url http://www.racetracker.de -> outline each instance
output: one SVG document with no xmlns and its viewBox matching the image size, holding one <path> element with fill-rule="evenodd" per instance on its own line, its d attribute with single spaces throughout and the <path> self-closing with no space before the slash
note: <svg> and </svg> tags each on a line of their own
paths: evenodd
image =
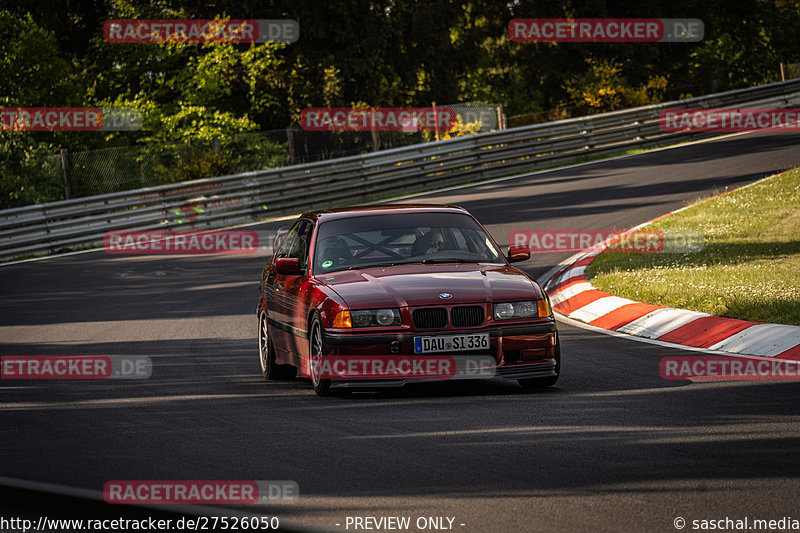
<svg viewBox="0 0 800 533">
<path fill-rule="evenodd" d="M 119 518 L 109 519 L 64 519 L 41 516 L 35 520 L 19 517 L 0 517 L 0 533 L 26 533 L 32 531 L 47 533 L 66 531 L 84 531 L 88 532 L 115 531 L 205 531 L 230 530 L 266 531 L 280 529 L 280 519 L 274 516 L 199 516 L 164 519 L 155 519 L 151 517 L 134 519 Z"/>
</svg>

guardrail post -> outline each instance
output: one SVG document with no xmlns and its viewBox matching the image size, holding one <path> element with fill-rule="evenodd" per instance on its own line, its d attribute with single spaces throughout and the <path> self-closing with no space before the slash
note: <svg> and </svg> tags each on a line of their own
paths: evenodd
<svg viewBox="0 0 800 533">
<path fill-rule="evenodd" d="M 438 122 L 439 122 L 437 113 L 436 108 L 436 103 L 434 100 L 432 103 L 432 107 L 434 119 L 434 124 L 435 140 L 438 141 L 440 140 L 439 135 L 438 126 Z"/>
<path fill-rule="evenodd" d="M 373 146 L 373 151 L 376 152 L 380 150 L 380 140 L 379 135 L 377 130 L 373 129 L 374 130 L 371 130 Z"/>
<path fill-rule="evenodd" d="M 70 182 L 69 169 L 68 152 L 66 148 L 62 148 L 60 151 L 62 170 L 62 175 L 64 184 L 65 198 L 67 200 L 71 198 L 71 187 Z"/>
<path fill-rule="evenodd" d="M 497 122 L 497 130 L 505 130 L 506 128 L 505 120 L 505 116 L 502 111 L 502 106 L 496 106 Z"/>
<path fill-rule="evenodd" d="M 287 143 L 289 155 L 289 159 L 291 164 L 295 164 L 296 160 L 295 155 L 295 148 L 293 135 L 293 131 L 291 127 L 286 128 L 287 139 Z"/>
</svg>

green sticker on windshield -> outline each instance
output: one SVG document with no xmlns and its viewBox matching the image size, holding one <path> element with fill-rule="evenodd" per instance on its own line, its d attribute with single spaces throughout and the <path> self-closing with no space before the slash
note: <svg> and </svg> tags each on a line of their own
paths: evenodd
<svg viewBox="0 0 800 533">
<path fill-rule="evenodd" d="M 322 267 L 324 268 L 328 268 L 332 266 L 333 264 L 333 262 L 329 260 L 327 260 L 322 263 Z"/>
</svg>

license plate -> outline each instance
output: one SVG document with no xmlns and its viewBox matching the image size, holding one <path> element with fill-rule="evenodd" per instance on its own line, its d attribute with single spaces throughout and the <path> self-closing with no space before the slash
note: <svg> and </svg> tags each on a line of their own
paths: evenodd
<svg viewBox="0 0 800 533">
<path fill-rule="evenodd" d="M 414 337 L 414 352 L 418 354 L 426 353 L 449 352 L 480 350 L 484 350 L 489 348 L 489 333 L 482 333 L 480 334 L 471 334 L 440 336 L 436 336 Z"/>
</svg>

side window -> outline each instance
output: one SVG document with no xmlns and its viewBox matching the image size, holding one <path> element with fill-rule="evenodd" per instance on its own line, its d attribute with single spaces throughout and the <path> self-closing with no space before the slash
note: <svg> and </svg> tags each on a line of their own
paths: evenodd
<svg viewBox="0 0 800 533">
<path fill-rule="evenodd" d="M 298 231 L 298 244 L 295 250 L 295 255 L 291 256 L 298 258 L 301 270 L 307 269 L 308 263 L 308 259 L 310 244 L 310 240 L 313 227 L 312 223 L 308 221 L 303 221 L 303 224 Z"/>
<path fill-rule="evenodd" d="M 291 229 L 282 242 L 276 254 L 276 258 L 298 258 L 301 270 L 306 268 L 308 263 L 308 253 L 310 237 L 313 226 L 311 222 L 307 220 L 299 220 Z"/>
<path fill-rule="evenodd" d="M 283 258 L 292 257 L 291 252 L 296 246 L 296 242 L 298 238 L 298 230 L 300 226 L 304 221 L 299 221 L 292 226 L 292 227 L 282 240 L 276 254 L 276 258 Z"/>
</svg>

